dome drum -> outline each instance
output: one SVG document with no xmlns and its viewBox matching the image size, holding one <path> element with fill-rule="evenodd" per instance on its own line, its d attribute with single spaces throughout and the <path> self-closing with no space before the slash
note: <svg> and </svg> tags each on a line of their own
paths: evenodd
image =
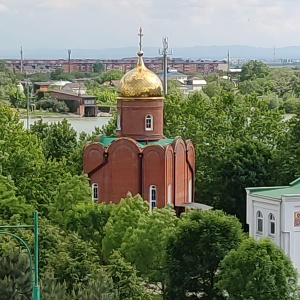
<svg viewBox="0 0 300 300">
<path fill-rule="evenodd" d="M 138 141 L 151 140 L 160 140 L 163 136 L 163 102 L 162 98 L 152 99 L 148 98 L 147 101 L 143 100 L 138 100 L 134 99 L 125 101 L 118 99 L 117 109 L 118 113 L 119 124 L 117 132 L 117 137 L 131 137 Z"/>
</svg>

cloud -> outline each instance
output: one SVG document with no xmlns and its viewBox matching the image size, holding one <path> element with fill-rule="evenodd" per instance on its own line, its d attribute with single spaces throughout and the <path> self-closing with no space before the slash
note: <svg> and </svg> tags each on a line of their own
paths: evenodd
<svg viewBox="0 0 300 300">
<path fill-rule="evenodd" d="M 8 10 L 8 7 L 4 4 L 0 3 L 0 12 L 3 12 Z"/>
<path fill-rule="evenodd" d="M 145 46 L 160 46 L 162 36 L 169 36 L 170 45 L 179 46 L 245 44 L 258 46 L 287 45 L 295 44 L 300 30 L 300 0 L 163 0 L 21 0 L 0 0 L 0 12 L 5 10 L 6 14 L 1 14 L 0 26 L 7 28 L 5 45 L 16 43 L 21 44 L 19 40 L 14 41 L 11 37 L 17 38 L 15 33 L 21 29 L 36 33 L 28 43 L 32 47 L 37 47 L 41 44 L 45 47 L 70 47 L 95 48 L 118 47 L 136 45 L 138 28 L 142 26 L 145 32 L 144 41 Z M 23 16 L 32 16 L 27 19 Z"/>
</svg>

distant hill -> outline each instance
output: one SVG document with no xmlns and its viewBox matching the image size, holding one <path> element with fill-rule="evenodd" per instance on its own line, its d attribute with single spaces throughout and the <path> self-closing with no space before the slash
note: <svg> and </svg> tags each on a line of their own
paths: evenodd
<svg viewBox="0 0 300 300">
<path fill-rule="evenodd" d="M 173 48 L 173 57 L 177 57 L 195 59 L 223 59 L 227 57 L 227 52 L 230 51 L 230 56 L 234 58 L 247 59 L 267 59 L 272 60 L 274 49 L 272 48 L 265 48 L 237 45 L 231 45 L 227 46 L 206 46 L 184 47 Z M 72 49 L 72 58 L 91 59 L 115 59 L 127 57 L 133 57 L 137 51 L 137 47 L 125 47 L 121 48 L 93 49 Z M 67 49 L 24 49 L 24 59 L 67 59 Z M 293 59 L 300 59 L 300 46 L 289 46 L 291 47 L 276 48 L 276 59 L 284 58 Z M 0 49 L 0 59 L 16 59 L 20 58 L 19 48 L 10 50 Z M 158 47 L 144 47 L 144 52 L 146 57 L 154 57 L 159 56 L 158 51 Z"/>
</svg>

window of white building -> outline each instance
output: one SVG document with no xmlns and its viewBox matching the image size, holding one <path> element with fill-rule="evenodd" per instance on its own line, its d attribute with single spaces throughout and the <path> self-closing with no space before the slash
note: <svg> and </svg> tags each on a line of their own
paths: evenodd
<svg viewBox="0 0 300 300">
<path fill-rule="evenodd" d="M 97 183 L 93 183 L 92 186 L 92 199 L 93 201 L 97 201 L 98 199 L 98 185 Z"/>
<path fill-rule="evenodd" d="M 146 115 L 145 120 L 145 130 L 148 131 L 152 131 L 153 129 L 153 116 L 149 114 L 150 115 Z"/>
<path fill-rule="evenodd" d="M 262 234 L 263 232 L 263 215 L 261 211 L 257 211 L 257 216 L 256 214 L 257 220 L 257 233 L 258 233 Z"/>
<path fill-rule="evenodd" d="M 151 185 L 150 188 L 149 203 L 150 209 L 152 212 L 152 209 L 156 207 L 157 196 L 157 192 L 156 187 L 155 185 Z"/>
<path fill-rule="evenodd" d="M 275 235 L 275 217 L 271 212 L 269 215 L 269 235 Z"/>
</svg>

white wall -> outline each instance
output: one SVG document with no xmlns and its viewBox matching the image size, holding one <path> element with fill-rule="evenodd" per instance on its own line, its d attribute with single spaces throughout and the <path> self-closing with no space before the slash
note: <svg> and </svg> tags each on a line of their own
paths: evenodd
<svg viewBox="0 0 300 300">
<path fill-rule="evenodd" d="M 264 237 L 267 237 L 271 239 L 279 246 L 281 246 L 280 241 L 280 217 L 281 219 L 280 210 L 280 201 L 275 200 L 268 198 L 262 198 L 255 196 L 251 195 L 247 195 L 247 210 L 246 221 L 249 226 L 249 235 L 255 239 L 259 240 Z M 260 211 L 263 215 L 263 234 L 257 232 L 257 212 Z M 270 227 L 269 216 L 272 212 L 275 218 L 275 235 L 270 235 Z"/>
</svg>

